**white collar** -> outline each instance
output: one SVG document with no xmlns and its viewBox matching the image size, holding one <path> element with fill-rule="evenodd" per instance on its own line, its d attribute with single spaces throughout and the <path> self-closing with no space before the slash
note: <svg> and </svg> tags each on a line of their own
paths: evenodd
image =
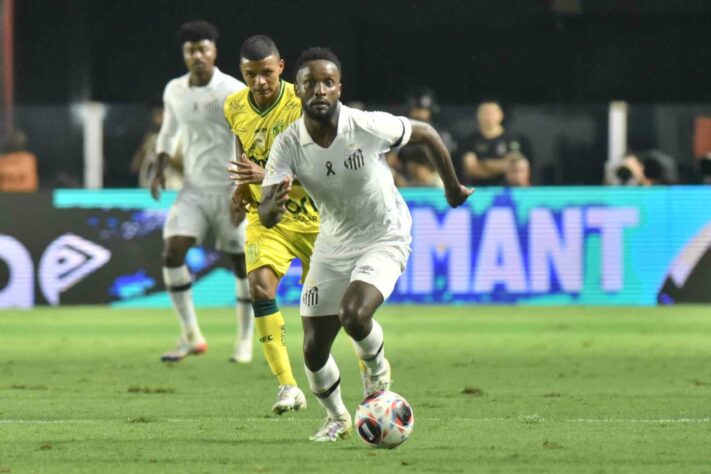
<svg viewBox="0 0 711 474">
<path fill-rule="evenodd" d="M 213 74 L 209 82 L 204 86 L 198 87 L 207 89 L 212 87 L 218 83 L 220 77 L 223 75 L 216 65 L 214 68 Z M 190 79 L 190 73 L 188 72 L 184 77 L 183 81 L 185 88 L 191 88 L 189 81 Z"/>
<path fill-rule="evenodd" d="M 348 130 L 348 117 L 350 110 L 350 108 L 344 105 L 340 101 L 338 102 L 339 110 L 339 114 L 336 138 Z M 304 118 L 302 118 L 299 124 L 299 141 L 301 146 L 303 147 L 307 145 L 314 144 L 314 142 L 306 127 Z"/>
</svg>

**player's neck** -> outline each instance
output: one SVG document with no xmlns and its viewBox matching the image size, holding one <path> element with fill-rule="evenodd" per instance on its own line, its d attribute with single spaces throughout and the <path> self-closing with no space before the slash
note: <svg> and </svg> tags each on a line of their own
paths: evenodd
<svg viewBox="0 0 711 474">
<path fill-rule="evenodd" d="M 328 148 L 332 144 L 336 137 L 338 128 L 338 123 L 340 115 L 340 103 L 332 115 L 321 120 L 314 119 L 307 114 L 304 114 L 304 123 L 308 132 L 315 143 L 324 148 Z"/>
<path fill-rule="evenodd" d="M 480 132 L 484 138 L 490 139 L 495 138 L 503 134 L 504 130 L 501 125 L 495 125 L 488 127 L 481 127 Z"/>
<path fill-rule="evenodd" d="M 191 72 L 189 78 L 189 85 L 192 87 L 203 87 L 209 84 L 214 74 L 214 68 L 212 68 L 200 73 Z"/>
<path fill-rule="evenodd" d="M 276 102 L 280 95 L 282 85 L 280 80 L 279 86 L 274 91 L 272 95 L 268 97 L 255 96 L 250 90 L 249 94 L 254 104 L 261 110 L 265 110 L 272 106 Z"/>
</svg>

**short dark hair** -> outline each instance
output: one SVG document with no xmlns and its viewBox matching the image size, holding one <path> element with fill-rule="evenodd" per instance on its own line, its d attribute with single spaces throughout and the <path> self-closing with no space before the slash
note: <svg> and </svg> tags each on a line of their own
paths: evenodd
<svg viewBox="0 0 711 474">
<path fill-rule="evenodd" d="M 477 110 L 484 104 L 494 104 L 498 106 L 499 108 L 503 110 L 503 107 L 501 101 L 496 98 L 492 97 L 483 97 L 479 102 L 477 106 Z"/>
<path fill-rule="evenodd" d="M 215 25 L 203 20 L 193 20 L 195 21 L 186 22 L 180 27 L 178 35 L 180 43 L 208 40 L 216 42 L 219 36 L 219 30 Z"/>
<path fill-rule="evenodd" d="M 273 40 L 269 37 L 264 35 L 256 35 L 248 38 L 244 41 L 240 49 L 240 58 L 250 60 L 261 60 L 271 55 L 275 55 L 280 58 L 279 51 Z"/>
<path fill-rule="evenodd" d="M 336 65 L 337 69 L 341 74 L 341 64 L 336 54 L 328 48 L 318 47 L 313 47 L 303 51 L 297 61 L 294 71 L 296 75 L 306 62 L 321 60 L 329 61 Z"/>
</svg>

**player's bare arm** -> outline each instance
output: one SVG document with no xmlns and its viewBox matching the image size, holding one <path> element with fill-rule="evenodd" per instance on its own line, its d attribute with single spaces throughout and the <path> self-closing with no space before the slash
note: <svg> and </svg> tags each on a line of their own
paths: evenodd
<svg viewBox="0 0 711 474">
<path fill-rule="evenodd" d="M 446 198 L 451 207 L 457 207 L 463 203 L 475 191 L 461 185 L 456 175 L 452 161 L 446 146 L 437 132 L 431 125 L 420 121 L 411 120 L 412 128 L 411 143 L 424 143 L 430 151 L 430 155 L 441 179 L 444 184 Z"/>
<path fill-rule="evenodd" d="M 260 221 L 266 228 L 271 228 L 278 224 L 282 216 L 286 210 L 286 204 L 289 199 L 289 193 L 292 187 L 292 180 L 287 175 L 279 184 L 263 187 L 262 192 L 262 201 L 258 209 Z"/>
<path fill-rule="evenodd" d="M 161 153 L 157 155 L 156 171 L 151 182 L 151 195 L 156 200 L 160 199 L 161 190 L 165 189 L 166 180 L 164 171 L 172 159 L 167 153 Z"/>
</svg>

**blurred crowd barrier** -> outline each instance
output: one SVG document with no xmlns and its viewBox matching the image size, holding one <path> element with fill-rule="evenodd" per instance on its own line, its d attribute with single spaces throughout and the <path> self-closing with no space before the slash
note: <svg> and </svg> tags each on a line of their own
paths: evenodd
<svg viewBox="0 0 711 474">
<path fill-rule="evenodd" d="M 688 303 L 711 303 L 711 205 L 711 186 L 659 186 L 640 188 L 618 187 L 546 187 L 514 188 L 492 187 L 480 190 L 462 208 L 450 209 L 440 189 L 410 188 L 402 190 L 413 217 L 411 258 L 388 303 L 456 304 L 589 305 L 646 305 Z M 127 189 L 82 190 L 63 189 L 51 192 L 25 193 L 0 193 L 0 308 L 68 304 L 107 304 L 118 307 L 169 307 L 171 303 L 161 279 L 161 229 L 176 192 L 166 191 L 158 202 L 152 200 L 147 190 Z M 191 248 L 185 261 L 195 277 L 193 289 L 197 306 L 234 306 L 234 276 L 227 263 L 208 246 Z M 299 304 L 301 266 L 297 261 L 279 285 L 280 304 Z"/>
<path fill-rule="evenodd" d="M 156 129 L 155 108 L 142 105 L 103 104 L 98 137 L 93 137 L 94 151 L 88 144 L 86 114 L 82 106 L 19 106 L 16 110 L 15 126 L 26 133 L 28 149 L 36 156 L 40 189 L 85 187 L 87 180 L 87 154 L 93 153 L 91 160 L 100 160 L 99 177 L 105 188 L 138 187 L 140 168 L 136 156 Z M 595 185 L 604 183 L 609 143 L 608 116 L 609 106 L 605 104 L 589 105 L 505 105 L 505 130 L 526 137 L 533 185 Z M 627 148 L 636 152 L 656 151 L 673 160 L 677 183 L 697 184 L 702 182 L 698 156 L 711 151 L 708 122 L 711 118 L 711 104 L 643 105 L 631 104 L 628 109 L 627 132 Z M 450 106 L 442 107 L 434 118 L 435 125 L 449 131 L 454 143 L 453 157 L 457 163 L 463 150 L 461 146 L 476 129 L 475 106 Z M 403 106 L 366 105 L 366 109 L 379 109 L 404 114 Z"/>
</svg>

